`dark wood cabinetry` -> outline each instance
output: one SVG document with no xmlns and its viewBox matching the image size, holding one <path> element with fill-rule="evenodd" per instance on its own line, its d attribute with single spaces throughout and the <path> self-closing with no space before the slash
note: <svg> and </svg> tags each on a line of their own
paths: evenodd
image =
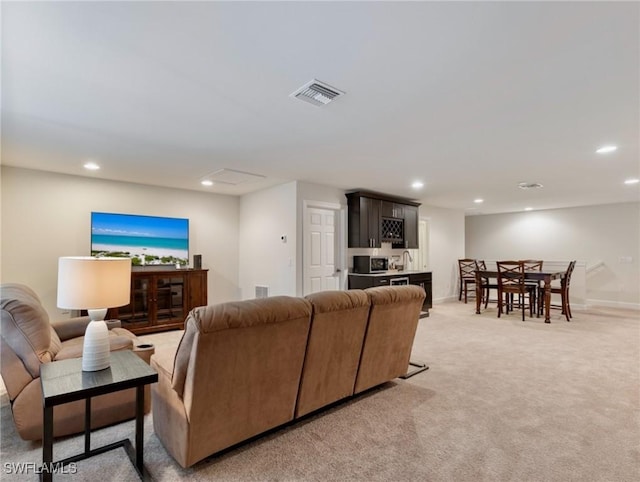
<svg viewBox="0 0 640 482">
<path fill-rule="evenodd" d="M 418 236 L 418 230 L 419 214 L 417 206 L 407 206 L 403 209 L 404 223 L 404 246 L 398 246 L 410 249 L 416 249 L 419 247 Z"/>
<path fill-rule="evenodd" d="M 404 215 L 404 205 L 395 202 L 387 201 L 381 201 L 381 216 L 386 217 L 399 219 L 403 219 Z"/>
<path fill-rule="evenodd" d="M 392 248 L 418 248 L 418 203 L 411 201 L 375 193 L 360 191 L 346 194 L 348 201 L 348 248 L 380 248 L 383 241 L 392 243 Z"/>
<path fill-rule="evenodd" d="M 113 319 L 119 319 L 122 323 L 122 327 L 127 329 L 136 334 L 141 334 L 174 329 L 183 329 L 185 317 L 192 308 L 207 305 L 207 276 L 208 270 L 167 270 L 141 269 L 132 271 L 131 280 L 131 293 L 130 304 L 122 307 L 110 309 L 107 317 Z"/>
<path fill-rule="evenodd" d="M 380 227 L 381 207 L 381 200 L 360 196 L 351 196 L 347 195 L 348 201 L 348 247 L 363 247 L 372 248 L 381 247 Z"/>
<path fill-rule="evenodd" d="M 390 284 L 391 276 L 363 276 L 349 275 L 348 280 L 348 285 L 349 289 L 365 289 L 373 287 L 384 286 L 389 286 Z"/>
<path fill-rule="evenodd" d="M 413 272 L 409 273 L 403 272 L 392 273 L 394 274 L 376 275 L 362 275 L 350 274 L 348 278 L 348 285 L 349 289 L 365 289 L 380 286 L 390 286 L 402 279 L 405 285 L 408 277 L 408 284 L 419 286 L 425 290 L 426 296 L 422 311 L 428 313 L 430 308 L 432 308 L 432 272 Z"/>
<path fill-rule="evenodd" d="M 419 273 L 413 273 L 409 274 L 409 283 L 412 285 L 416 285 L 421 287 L 425 290 L 426 296 L 425 300 L 423 304 L 423 311 L 429 312 L 428 311 L 432 306 L 432 272 L 421 272 Z"/>
</svg>

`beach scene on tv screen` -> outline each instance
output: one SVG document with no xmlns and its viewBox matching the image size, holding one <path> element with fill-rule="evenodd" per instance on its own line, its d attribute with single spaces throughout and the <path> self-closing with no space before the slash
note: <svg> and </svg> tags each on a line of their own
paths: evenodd
<svg viewBox="0 0 640 482">
<path fill-rule="evenodd" d="M 189 231 L 188 219 L 106 213 L 92 213 L 91 222 L 91 255 L 97 257 L 128 257 L 132 259 L 132 264 L 137 266 L 148 265 L 188 265 Z"/>
</svg>

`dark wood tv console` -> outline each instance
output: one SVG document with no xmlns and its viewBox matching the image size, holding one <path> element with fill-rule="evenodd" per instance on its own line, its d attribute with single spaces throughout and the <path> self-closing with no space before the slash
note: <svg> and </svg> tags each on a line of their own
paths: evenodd
<svg viewBox="0 0 640 482">
<path fill-rule="evenodd" d="M 122 323 L 122 327 L 127 329 L 136 334 L 144 334 L 174 329 L 184 329 L 185 317 L 192 308 L 207 305 L 207 279 L 208 269 L 175 269 L 147 267 L 134 269 L 131 274 L 131 286 L 130 303 L 126 306 L 110 309 L 107 315 L 108 319 L 119 319 Z"/>
</svg>

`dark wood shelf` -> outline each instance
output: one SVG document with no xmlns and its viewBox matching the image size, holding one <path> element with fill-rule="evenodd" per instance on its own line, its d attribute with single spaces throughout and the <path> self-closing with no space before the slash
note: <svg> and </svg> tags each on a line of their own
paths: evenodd
<svg viewBox="0 0 640 482">
<path fill-rule="evenodd" d="M 148 269 L 140 268 L 131 271 L 131 294 L 130 303 L 124 307 L 109 309 L 108 318 L 119 319 L 123 327 L 136 334 L 143 334 L 174 329 L 184 329 L 184 320 L 191 309 L 207 305 L 207 278 L 208 270 L 200 269 L 191 269 L 179 270 L 153 267 Z"/>
</svg>

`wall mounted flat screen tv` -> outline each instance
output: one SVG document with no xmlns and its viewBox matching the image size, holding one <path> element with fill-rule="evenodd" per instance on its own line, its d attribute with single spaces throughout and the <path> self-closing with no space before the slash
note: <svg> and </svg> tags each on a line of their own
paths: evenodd
<svg viewBox="0 0 640 482">
<path fill-rule="evenodd" d="M 126 214 L 91 212 L 91 255 L 102 257 L 131 257 L 133 266 L 150 265 L 167 265 L 179 263 L 186 266 L 189 259 L 189 219 Z"/>
</svg>

